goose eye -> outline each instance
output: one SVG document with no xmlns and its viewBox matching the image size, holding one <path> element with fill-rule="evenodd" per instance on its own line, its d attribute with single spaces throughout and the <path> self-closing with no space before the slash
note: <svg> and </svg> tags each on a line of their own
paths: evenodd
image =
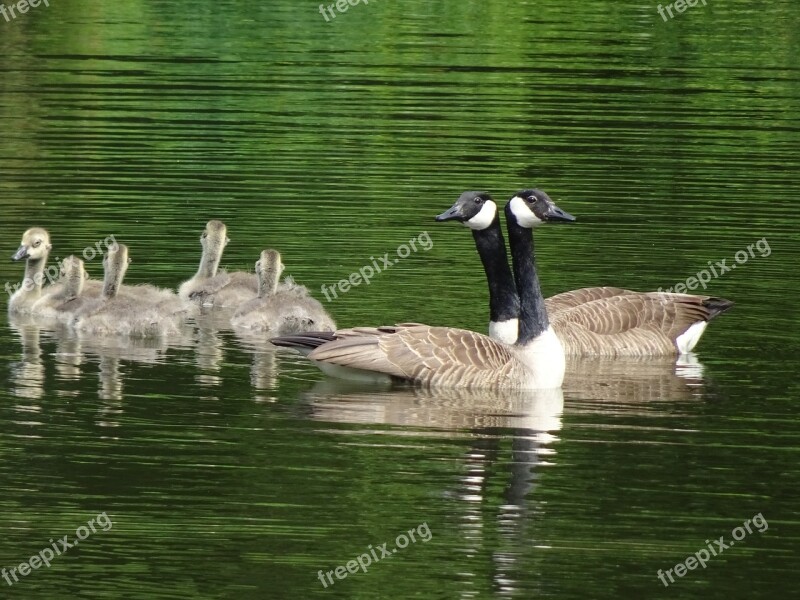
<svg viewBox="0 0 800 600">
<path fill-rule="evenodd" d="M 484 201 L 482 198 L 478 197 L 479 198 L 475 198 L 474 202 L 479 205 L 483 203 Z"/>
<path fill-rule="evenodd" d="M 33 243 L 34 248 L 35 247 L 39 247 L 41 245 L 41 241 L 39 240 L 38 240 Z"/>
<path fill-rule="evenodd" d="M 204 231 L 201 235 L 201 239 L 206 239 L 208 237 L 208 233 Z"/>
</svg>

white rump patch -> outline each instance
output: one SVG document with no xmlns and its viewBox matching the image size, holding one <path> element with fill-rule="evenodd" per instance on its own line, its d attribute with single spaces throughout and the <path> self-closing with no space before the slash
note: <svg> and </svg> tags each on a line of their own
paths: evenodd
<svg viewBox="0 0 800 600">
<path fill-rule="evenodd" d="M 536 216 L 523 199 L 516 195 L 510 202 L 511 211 L 517 219 L 517 222 L 523 227 L 532 228 L 544 222 Z"/>
<path fill-rule="evenodd" d="M 509 345 L 516 343 L 518 336 L 518 319 L 514 318 L 498 322 L 491 321 L 489 327 L 489 336 L 493 339 Z"/>
<path fill-rule="evenodd" d="M 680 354 L 684 354 L 692 351 L 699 341 L 707 326 L 707 321 L 698 321 L 690 326 L 685 332 L 676 338 L 675 342 Z"/>
<path fill-rule="evenodd" d="M 482 230 L 488 228 L 494 220 L 497 214 L 497 206 L 494 201 L 489 201 L 485 202 L 479 213 L 464 223 L 466 226 L 474 230 Z"/>
</svg>

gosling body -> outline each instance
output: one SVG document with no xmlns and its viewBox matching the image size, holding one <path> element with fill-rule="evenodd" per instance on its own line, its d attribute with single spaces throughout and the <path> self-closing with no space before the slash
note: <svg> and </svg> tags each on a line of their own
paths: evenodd
<svg viewBox="0 0 800 600">
<path fill-rule="evenodd" d="M 71 325 L 81 332 L 93 335 L 119 335 L 135 337 L 144 337 L 170 335 L 179 333 L 178 325 L 181 319 L 175 313 L 136 297 L 119 293 L 129 262 L 127 247 L 121 243 L 109 249 L 104 259 L 104 279 L 102 293 L 100 297 L 88 303 L 77 311 Z"/>
<path fill-rule="evenodd" d="M 263 332 L 267 331 L 274 335 L 287 335 L 311 331 L 335 331 L 336 324 L 318 300 L 310 296 L 307 288 L 290 281 L 279 283 L 280 277 L 284 269 L 280 254 L 274 250 L 264 250 L 255 266 L 259 282 L 258 296 L 241 305 L 231 319 L 232 326 L 237 329 Z"/>
</svg>

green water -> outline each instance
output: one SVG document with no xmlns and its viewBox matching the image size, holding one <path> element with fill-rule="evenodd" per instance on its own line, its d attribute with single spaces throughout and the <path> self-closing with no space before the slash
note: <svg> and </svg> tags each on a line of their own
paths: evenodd
<svg viewBox="0 0 800 600">
<path fill-rule="evenodd" d="M 415 321 L 485 330 L 488 317 L 485 283 L 468 231 L 432 220 L 466 189 L 490 189 L 503 201 L 519 187 L 541 186 L 579 220 L 575 225 L 537 229 L 537 255 L 545 295 L 593 284 L 650 289 L 671 287 L 722 259 L 737 267 L 712 279 L 709 292 L 736 301 L 735 309 L 710 325 L 692 366 L 651 361 L 572 364 L 562 392 L 515 397 L 348 388 L 335 384 L 298 356 L 236 335 L 219 322 L 203 322 L 173 346 L 81 338 L 0 319 L 0 566 L 11 569 L 104 513 L 113 524 L 9 586 L 0 578 L 2 598 L 490 598 L 789 598 L 800 592 L 797 570 L 800 523 L 797 282 L 800 173 L 800 4 L 709 0 L 664 23 L 653 3 L 597 2 L 371 1 L 325 21 L 314 2 L 56 2 L 0 22 L 0 196 L 2 252 L 10 257 L 27 227 L 46 226 L 53 238 L 53 258 L 79 252 L 112 234 L 132 249 L 127 281 L 175 286 L 197 269 L 200 233 L 208 218 L 224 219 L 231 239 L 223 263 L 229 269 L 248 270 L 266 246 L 280 249 L 289 274 L 324 301 L 320 286 L 333 284 L 427 231 L 432 243 L 325 305 L 341 326 Z M 768 524 L 665 588 L 657 576 L 760 513 Z M 336 580 L 335 569 L 413 529 L 417 540 L 360 572 Z M 0 261 L 0 283 L 21 281 L 21 265 Z M 334 571 L 333 583 L 323 587 L 318 571 Z M 102 271 L 97 258 L 86 265 L 94 277 Z"/>
</svg>

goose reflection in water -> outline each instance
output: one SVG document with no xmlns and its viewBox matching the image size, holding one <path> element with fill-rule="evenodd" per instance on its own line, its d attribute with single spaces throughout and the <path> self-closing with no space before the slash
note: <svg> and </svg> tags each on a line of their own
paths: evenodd
<svg viewBox="0 0 800 600">
<path fill-rule="evenodd" d="M 536 488 L 541 471 L 558 462 L 557 450 L 565 400 L 574 401 L 599 410 L 608 410 L 612 404 L 634 412 L 652 410 L 662 400 L 695 401 L 702 398 L 704 391 L 702 366 L 692 354 L 676 363 L 674 358 L 598 359 L 568 360 L 563 388 L 554 390 L 500 391 L 452 389 L 432 390 L 368 386 L 327 378 L 314 385 L 304 396 L 307 410 L 314 421 L 391 426 L 387 434 L 423 437 L 467 437 L 472 440 L 462 456 L 462 473 L 456 488 L 442 492 L 463 505 L 456 517 L 465 554 L 478 557 L 490 547 L 494 567 L 493 582 L 498 595 L 512 594 L 520 585 L 513 575 L 522 556 L 537 544 L 533 525 L 546 518 L 547 507 L 536 502 Z M 463 572 L 464 593 L 473 592 L 476 573 Z M 495 481 L 498 476 L 506 477 L 499 500 Z M 365 435 L 363 428 L 355 431 L 327 430 L 346 435 Z M 502 447 L 510 432 L 511 448 Z M 498 468 L 498 463 L 510 463 L 507 469 Z"/>
</svg>

